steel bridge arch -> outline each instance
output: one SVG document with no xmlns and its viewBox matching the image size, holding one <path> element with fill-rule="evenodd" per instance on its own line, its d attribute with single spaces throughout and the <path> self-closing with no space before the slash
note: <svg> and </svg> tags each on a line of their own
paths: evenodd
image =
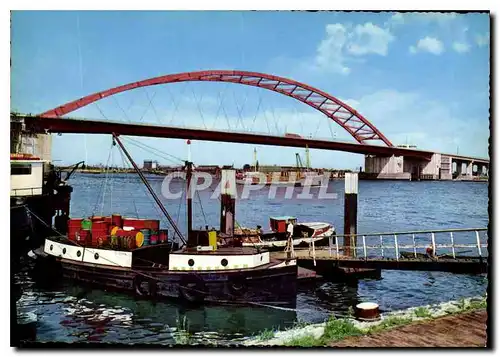
<svg viewBox="0 0 500 357">
<path fill-rule="evenodd" d="M 325 92 L 311 86 L 286 78 L 257 72 L 225 70 L 209 70 L 205 71 L 187 72 L 160 76 L 123 85 L 92 94 L 44 112 L 39 116 L 50 118 L 57 118 L 109 96 L 137 88 L 162 84 L 195 81 L 227 82 L 252 86 L 267 89 L 288 96 L 308 105 L 319 111 L 342 127 L 357 141 L 362 144 L 369 140 L 379 140 L 389 147 L 393 147 L 392 143 L 372 124 L 363 116 L 350 106 Z"/>
</svg>

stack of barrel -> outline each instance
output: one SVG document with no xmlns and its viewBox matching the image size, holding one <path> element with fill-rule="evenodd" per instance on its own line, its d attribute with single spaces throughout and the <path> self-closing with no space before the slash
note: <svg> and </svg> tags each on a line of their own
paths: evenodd
<svg viewBox="0 0 500 357">
<path fill-rule="evenodd" d="M 73 218 L 68 221 L 68 238 L 80 245 L 86 246 L 101 247 L 108 246 L 115 249 L 120 249 L 131 250 L 137 247 L 166 243 L 168 239 L 168 230 L 160 230 L 160 224 L 159 220 L 154 220 L 131 218 L 125 218 L 118 214 L 114 214 L 109 217 L 94 216 L 88 219 L 77 218 Z"/>
<path fill-rule="evenodd" d="M 168 238 L 168 234 L 167 230 L 160 230 L 160 221 L 158 220 L 141 219 L 135 218 L 124 218 L 123 223 L 123 228 L 127 227 L 132 228 L 135 230 L 139 230 L 142 234 L 143 238 L 142 240 L 136 240 L 137 245 L 138 247 L 151 245 L 155 245 L 159 243 L 166 243 Z"/>
<path fill-rule="evenodd" d="M 80 245 L 97 247 L 107 245 L 109 234 L 110 221 L 105 219 L 107 217 L 94 216 L 93 217 L 84 219 L 82 218 L 71 218 L 68 222 L 68 239 L 75 242 Z"/>
</svg>

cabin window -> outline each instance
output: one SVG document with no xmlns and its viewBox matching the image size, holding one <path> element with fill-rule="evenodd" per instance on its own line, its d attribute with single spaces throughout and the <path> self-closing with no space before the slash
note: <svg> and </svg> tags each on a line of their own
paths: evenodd
<svg viewBox="0 0 500 357">
<path fill-rule="evenodd" d="M 32 169 L 32 165 L 30 164 L 11 164 L 11 175 L 31 175 Z"/>
<path fill-rule="evenodd" d="M 79 251 L 77 251 L 77 257 L 80 257 L 81 256 L 81 252 Z"/>
<path fill-rule="evenodd" d="M 66 248 L 62 248 L 64 249 L 62 250 L 63 254 L 66 254 Z"/>
<path fill-rule="evenodd" d="M 228 260 L 224 258 L 224 259 L 221 260 L 221 265 L 225 267 L 228 265 Z"/>
<path fill-rule="evenodd" d="M 95 252 L 94 257 L 96 260 L 99 258 L 99 254 L 97 253 L 96 254 Z"/>
<path fill-rule="evenodd" d="M 195 263 L 193 259 L 189 259 L 188 261 L 188 265 L 191 267 L 194 266 L 194 262 Z"/>
</svg>

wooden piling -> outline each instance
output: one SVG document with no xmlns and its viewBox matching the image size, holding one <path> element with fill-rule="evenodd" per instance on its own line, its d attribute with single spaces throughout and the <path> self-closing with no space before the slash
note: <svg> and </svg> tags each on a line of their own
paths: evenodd
<svg viewBox="0 0 500 357">
<path fill-rule="evenodd" d="M 358 184 L 358 173 L 345 173 L 345 188 L 344 211 L 344 254 L 355 257 L 356 255 L 356 251 L 357 239 L 355 235 L 357 232 L 357 206 Z"/>
<path fill-rule="evenodd" d="M 221 204 L 220 225 L 220 229 L 221 233 L 233 236 L 234 231 L 235 213 L 235 201 L 236 191 L 235 170 L 222 170 L 221 175 Z"/>
</svg>

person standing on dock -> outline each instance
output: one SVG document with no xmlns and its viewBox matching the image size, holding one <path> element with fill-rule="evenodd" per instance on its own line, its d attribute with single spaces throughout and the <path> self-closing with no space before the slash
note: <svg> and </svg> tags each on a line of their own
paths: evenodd
<svg viewBox="0 0 500 357">
<path fill-rule="evenodd" d="M 287 259 L 290 259 L 291 257 L 291 253 L 293 250 L 293 241 L 292 236 L 293 238 L 293 232 L 294 228 L 292 223 L 289 219 L 287 225 L 287 244 L 286 249 L 287 255 Z"/>
<path fill-rule="evenodd" d="M 429 258 L 433 259 L 437 259 L 437 257 L 435 253 L 435 251 L 432 246 L 430 246 L 426 249 L 426 253 Z"/>
<path fill-rule="evenodd" d="M 290 238 L 294 235 L 293 234 L 294 227 L 291 221 L 289 220 L 288 219 L 287 230 L 287 239 L 292 239 Z"/>
</svg>

